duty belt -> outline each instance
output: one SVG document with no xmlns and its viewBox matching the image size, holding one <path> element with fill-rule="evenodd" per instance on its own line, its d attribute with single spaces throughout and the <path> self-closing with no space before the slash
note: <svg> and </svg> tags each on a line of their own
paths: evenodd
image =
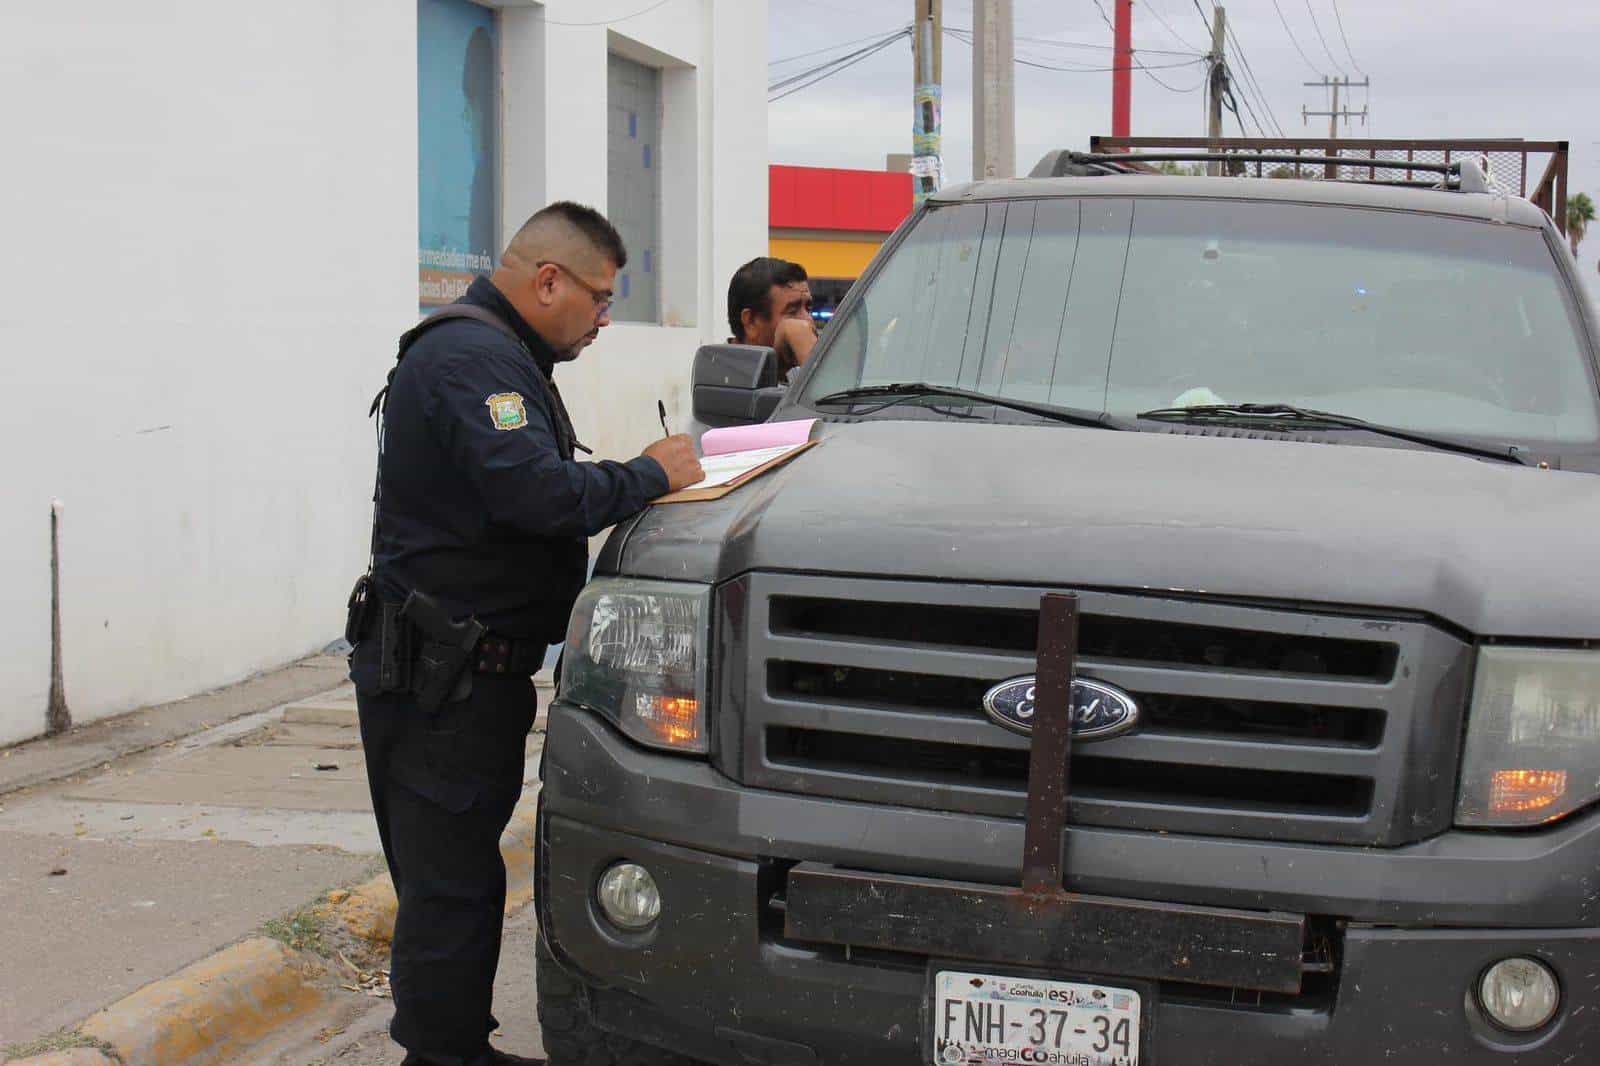
<svg viewBox="0 0 1600 1066">
<path fill-rule="evenodd" d="M 541 641 L 485 635 L 477 644 L 474 671 L 479 674 L 502 676 L 524 676 L 534 674 L 542 668 L 549 646 Z"/>
</svg>

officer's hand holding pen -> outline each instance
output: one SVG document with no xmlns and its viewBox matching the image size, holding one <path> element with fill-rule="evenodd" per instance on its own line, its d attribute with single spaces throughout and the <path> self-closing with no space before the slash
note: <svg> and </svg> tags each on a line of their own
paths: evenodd
<svg viewBox="0 0 1600 1066">
<path fill-rule="evenodd" d="M 642 454 L 655 460 L 667 474 L 670 492 L 695 484 L 705 477 L 690 437 L 686 434 L 669 435 L 647 447 Z M 657 402 L 664 433 L 667 429 L 664 404 Z"/>
</svg>

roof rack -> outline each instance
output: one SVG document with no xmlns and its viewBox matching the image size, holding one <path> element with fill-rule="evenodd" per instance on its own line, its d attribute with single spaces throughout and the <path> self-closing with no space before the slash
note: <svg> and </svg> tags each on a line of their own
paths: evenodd
<svg viewBox="0 0 1600 1066">
<path fill-rule="evenodd" d="M 1259 178 L 1286 167 L 1293 168 L 1293 176 L 1469 192 L 1493 192 L 1523 196 L 1551 216 L 1557 228 L 1565 234 L 1570 142 L 1498 138 L 1400 139 L 1285 137 L 1115 137 L 1091 136 L 1087 153 L 1058 151 L 1047 154 L 1033 173 L 1072 175 L 1154 173 L 1153 163 L 1188 161 L 1208 163 L 1207 171 L 1237 174 L 1242 170 Z"/>
<path fill-rule="evenodd" d="M 1156 173 L 1148 164 L 1163 162 L 1216 162 L 1230 165 L 1229 177 L 1248 174 L 1243 164 L 1254 163 L 1289 165 L 1318 164 L 1334 168 L 1352 166 L 1349 159 L 1337 156 L 1252 152 L 1186 152 L 1084 153 L 1068 150 L 1053 150 L 1045 155 L 1030 173 L 1030 177 L 1087 176 L 1115 174 Z M 1475 160 L 1468 159 L 1445 163 L 1373 159 L 1361 161 L 1360 168 L 1370 170 L 1398 170 L 1439 174 L 1437 181 L 1367 179 L 1364 183 L 1476 192 L 1498 191 Z M 1350 178 L 1334 178 L 1343 181 L 1361 180 Z"/>
</svg>

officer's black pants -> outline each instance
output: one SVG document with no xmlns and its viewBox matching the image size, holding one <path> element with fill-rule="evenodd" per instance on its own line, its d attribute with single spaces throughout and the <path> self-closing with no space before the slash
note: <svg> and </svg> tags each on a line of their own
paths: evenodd
<svg viewBox="0 0 1600 1066">
<path fill-rule="evenodd" d="M 469 697 L 426 718 L 408 696 L 357 693 L 362 738 L 378 828 L 399 901 L 391 964 L 391 984 L 396 1010 L 390 1035 L 407 1049 L 406 1066 L 474 1066 L 488 1059 L 488 1035 L 497 1025 L 491 1014 L 492 990 L 500 952 L 506 876 L 498 844 L 522 789 L 526 738 L 536 714 L 535 694 L 529 678 L 478 678 Z"/>
</svg>

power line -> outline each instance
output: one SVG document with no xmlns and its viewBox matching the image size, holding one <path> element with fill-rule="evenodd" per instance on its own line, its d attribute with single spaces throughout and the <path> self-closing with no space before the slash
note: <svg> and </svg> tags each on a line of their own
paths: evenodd
<svg viewBox="0 0 1600 1066">
<path fill-rule="evenodd" d="M 1086 49 L 1101 51 L 1115 51 L 1115 46 L 1065 41 L 1049 38 L 1018 36 L 1017 41 L 1062 47 Z M 1170 56 L 1203 57 L 1206 53 L 1193 49 L 1185 51 L 1141 48 L 1135 50 L 1148 54 Z"/>
<path fill-rule="evenodd" d="M 1234 53 L 1241 61 L 1247 93 L 1252 87 L 1258 100 L 1267 114 L 1270 124 L 1280 137 L 1286 135 L 1271 108 L 1270 103 L 1255 74 L 1245 51 L 1232 25 L 1227 25 L 1226 32 L 1233 45 Z"/>
<path fill-rule="evenodd" d="M 1245 91 L 1241 98 L 1245 108 L 1260 135 L 1266 136 L 1267 132 L 1251 104 L 1248 89 L 1248 82 L 1244 81 Z M 1226 94 L 1223 102 L 1228 105 L 1238 120 L 1238 107 L 1233 95 L 1231 77 L 1226 82 Z M 1231 73 L 1231 69 L 1224 65 L 1225 76 Z M 1244 131 L 1243 122 L 1241 118 L 1240 122 L 1242 134 Z"/>
<path fill-rule="evenodd" d="M 1273 5 L 1278 14 L 1284 29 L 1295 49 L 1310 68 L 1321 77 L 1326 75 L 1310 60 L 1294 35 L 1281 8 L 1279 0 L 1272 0 Z"/>
<path fill-rule="evenodd" d="M 1152 3 L 1146 2 L 1145 8 L 1167 31 L 1172 37 L 1187 48 L 1196 49 L 1193 44 L 1181 36 Z"/>
<path fill-rule="evenodd" d="M 1105 73 L 1121 68 L 1114 66 L 1062 66 L 1014 56 L 1014 62 L 1018 65 L 1059 72 L 1082 73 Z M 1130 68 L 1147 71 L 1187 68 L 1206 61 L 1206 56 L 1195 56 L 1182 61 L 1153 65 L 1143 64 L 1135 59 Z M 953 27 L 945 27 L 946 34 L 968 45 L 973 43 L 970 31 Z M 1174 92 L 1190 92 L 1200 88 L 1184 89 L 1168 86 L 1158 78 L 1152 79 Z M 1171 53 L 1178 56 L 1185 53 Z"/>
<path fill-rule="evenodd" d="M 574 22 L 544 19 L 545 24 L 568 27 L 583 27 L 606 26 L 634 19 L 657 9 L 672 1 L 670 0 L 656 0 L 658 1 L 631 14 L 610 19 Z"/>
<path fill-rule="evenodd" d="M 769 96 L 769 104 L 775 103 L 831 77 L 867 59 L 902 39 L 909 38 L 911 32 L 908 28 L 892 34 L 875 45 L 865 48 L 815 69 L 787 79 L 769 88 L 769 93 L 783 89 L 777 96 Z M 801 78 L 811 78 L 796 85 Z"/>
<path fill-rule="evenodd" d="M 880 32 L 852 40 L 844 41 L 811 51 L 769 61 L 769 67 L 779 66 L 800 59 L 807 58 L 870 41 L 875 41 L 883 37 L 887 33 L 896 31 L 880 31 Z"/>
<path fill-rule="evenodd" d="M 970 47 L 973 43 L 973 36 L 971 31 L 964 28 L 948 27 L 943 28 L 946 35 Z M 1062 71 L 1084 72 L 1093 71 L 1099 68 L 1072 60 L 1061 60 L 1060 62 L 1074 64 L 1069 66 L 1051 67 Z M 1025 65 L 1048 66 L 1042 59 L 1029 59 L 1025 53 L 1019 57 L 1014 51 L 1013 58 L 1015 62 Z"/>
<path fill-rule="evenodd" d="M 1014 39 L 1019 42 L 1031 43 L 1055 47 L 1083 49 L 1107 52 L 1115 52 L 1114 46 L 1084 42 L 1069 41 L 1053 38 L 1018 35 Z M 1134 49 L 1146 54 L 1192 58 L 1203 58 L 1206 53 L 1196 50 L 1183 51 L 1145 48 Z M 946 25 L 944 30 L 950 34 L 970 38 L 972 32 L 969 28 Z"/>
<path fill-rule="evenodd" d="M 817 65 L 769 84 L 768 93 L 778 91 L 841 64 L 847 63 L 871 53 L 880 46 L 910 32 L 908 27 L 874 38 L 872 44 L 845 55 L 835 57 Z"/>
<path fill-rule="evenodd" d="M 1104 8 L 1100 0 L 1092 0 L 1101 17 L 1109 29 L 1115 34 L 1115 27 Z"/>
<path fill-rule="evenodd" d="M 1342 16 L 1337 0 L 1331 0 L 1341 38 L 1343 42 L 1345 50 L 1351 61 L 1352 67 L 1364 78 L 1368 77 L 1356 61 L 1348 41 L 1342 21 Z"/>
<path fill-rule="evenodd" d="M 1071 68 L 1055 66 L 1016 58 L 1017 64 L 1040 69 L 1063 72 L 1100 73 L 1111 72 L 1122 68 L 1116 66 L 1089 68 Z M 1191 67 L 1206 61 L 1202 58 L 1180 62 L 1151 66 L 1134 61 L 1131 68 L 1148 72 L 1156 70 L 1167 70 Z M 1199 88 L 1197 85 L 1194 89 L 1171 89 L 1176 92 L 1192 92 Z M 1158 79 L 1154 79 L 1164 87 L 1171 88 Z"/>
<path fill-rule="evenodd" d="M 1152 72 L 1151 67 L 1141 65 L 1137 67 L 1152 81 L 1162 88 L 1174 93 L 1185 94 L 1199 91 L 1205 85 L 1205 79 L 1193 86 L 1185 88 L 1173 86 L 1164 81 Z M 1194 62 L 1204 62 L 1203 58 Z"/>
<path fill-rule="evenodd" d="M 1343 72 L 1343 67 L 1333 55 L 1321 30 L 1310 0 L 1304 0 L 1315 31 L 1328 57 L 1336 70 Z"/>
</svg>

